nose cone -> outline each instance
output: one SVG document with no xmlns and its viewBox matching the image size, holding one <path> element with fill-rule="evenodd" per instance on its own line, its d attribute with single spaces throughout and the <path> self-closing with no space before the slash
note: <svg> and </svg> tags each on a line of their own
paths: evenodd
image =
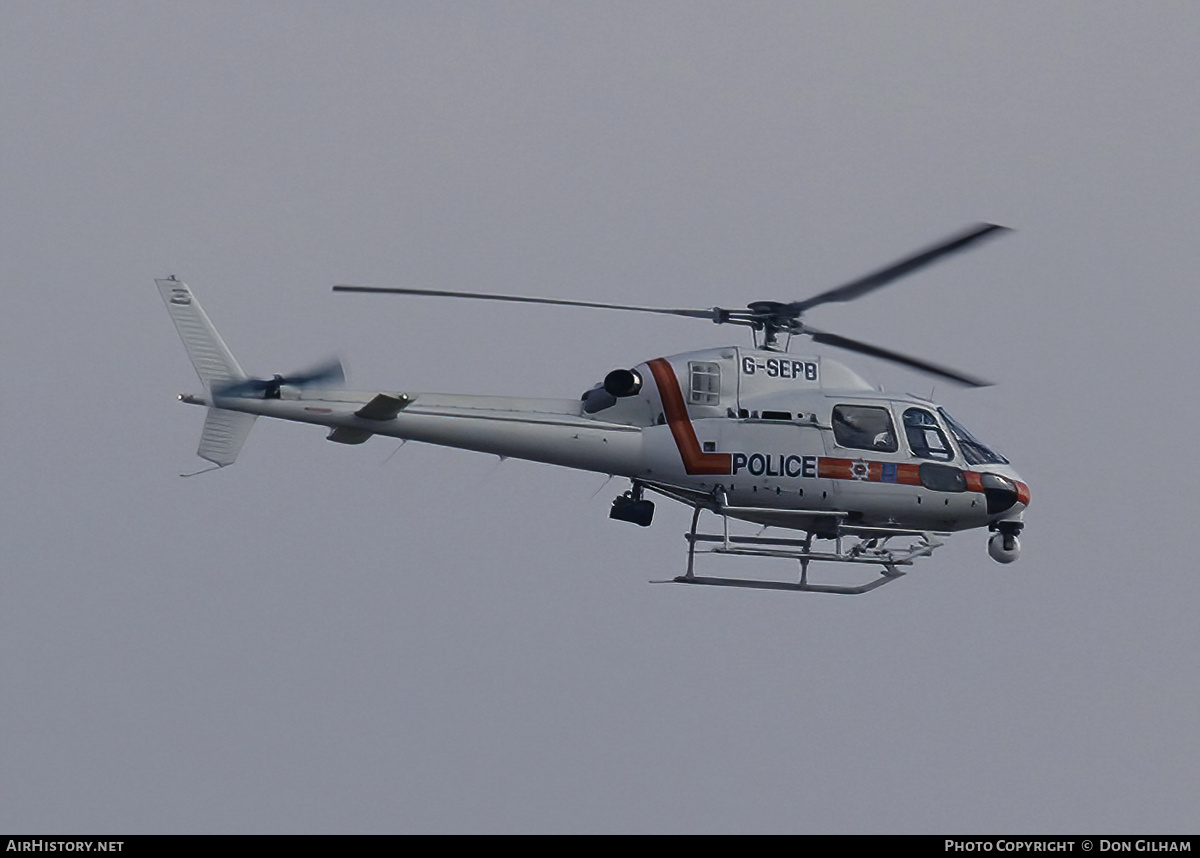
<svg viewBox="0 0 1200 858">
<path fill-rule="evenodd" d="M 1009 512 L 1019 504 L 1022 509 L 1028 506 L 1031 495 L 1028 485 L 1013 475 L 1007 476 L 994 473 L 985 473 L 980 476 L 980 484 L 986 499 L 987 514 L 992 515 Z"/>
</svg>

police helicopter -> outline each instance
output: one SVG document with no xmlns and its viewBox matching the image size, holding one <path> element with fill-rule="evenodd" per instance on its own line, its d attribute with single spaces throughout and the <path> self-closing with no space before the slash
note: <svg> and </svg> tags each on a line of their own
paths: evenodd
<svg viewBox="0 0 1200 858">
<path fill-rule="evenodd" d="M 649 527 L 655 507 L 647 491 L 691 507 L 686 571 L 672 582 L 858 595 L 896 579 L 918 558 L 930 555 L 952 532 L 987 527 L 989 555 L 1002 564 L 1016 560 L 1030 490 L 1003 456 L 986 446 L 943 407 L 916 396 L 884 393 L 840 362 L 820 354 L 791 354 L 787 347 L 795 337 L 893 362 L 970 387 L 989 384 L 965 373 L 809 326 L 802 317 L 821 304 L 854 300 L 1006 229 L 992 224 L 979 224 L 870 274 L 798 302 L 755 301 L 743 309 L 666 308 L 454 291 L 364 286 L 334 286 L 334 291 L 499 301 L 663 314 L 747 327 L 752 331 L 753 347 L 727 346 L 650 359 L 631 367 L 614 369 L 579 397 L 559 399 L 398 391 L 349 391 L 340 364 L 333 361 L 287 377 L 252 378 L 243 371 L 189 288 L 173 277 L 156 281 L 205 392 L 179 395 L 180 401 L 208 408 L 197 454 L 218 468 L 233 464 L 258 416 L 326 426 L 330 442 L 355 445 L 380 435 L 547 463 L 628 478 L 631 488 L 613 500 L 609 518 Z M 696 575 L 696 554 L 786 558 L 799 563 L 797 581 Z M 808 581 L 811 562 L 880 567 L 881 575 L 856 586 Z M 720 522 L 710 533 L 698 529 L 705 511 Z"/>
</svg>

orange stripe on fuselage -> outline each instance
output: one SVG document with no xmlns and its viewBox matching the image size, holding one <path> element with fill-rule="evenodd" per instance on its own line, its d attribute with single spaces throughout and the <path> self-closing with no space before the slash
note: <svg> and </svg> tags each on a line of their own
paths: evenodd
<svg viewBox="0 0 1200 858">
<path fill-rule="evenodd" d="M 658 358 L 647 362 L 659 391 L 665 417 L 681 456 L 685 471 L 689 475 L 728 475 L 732 473 L 732 455 L 727 453 L 707 453 L 703 452 L 690 419 L 674 369 L 666 359 Z"/>
<path fill-rule="evenodd" d="M 919 466 L 913 464 L 899 463 L 828 457 L 818 458 L 817 477 L 826 479 L 855 480 L 920 486 Z M 894 466 L 894 474 L 885 478 L 884 471 L 885 464 Z"/>
</svg>

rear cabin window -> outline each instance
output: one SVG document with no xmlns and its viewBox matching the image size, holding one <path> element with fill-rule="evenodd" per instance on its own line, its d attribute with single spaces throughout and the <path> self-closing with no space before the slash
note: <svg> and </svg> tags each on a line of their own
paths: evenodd
<svg viewBox="0 0 1200 858">
<path fill-rule="evenodd" d="M 936 461 L 951 461 L 954 457 L 954 453 L 945 434 L 942 430 L 931 412 L 918 408 L 909 408 L 904 412 L 903 419 L 906 439 L 910 448 L 915 456 Z"/>
<path fill-rule="evenodd" d="M 690 403 L 696 405 L 718 405 L 720 398 L 720 369 L 719 364 L 712 362 L 689 362 L 690 384 Z"/>
<path fill-rule="evenodd" d="M 836 443 L 843 447 L 893 453 L 899 449 L 890 414 L 886 408 L 878 407 L 846 405 L 838 405 L 833 408 L 832 422 Z"/>
</svg>

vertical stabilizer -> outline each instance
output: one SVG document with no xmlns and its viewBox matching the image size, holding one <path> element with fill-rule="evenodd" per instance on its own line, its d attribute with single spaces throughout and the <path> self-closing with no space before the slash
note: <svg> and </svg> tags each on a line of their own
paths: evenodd
<svg viewBox="0 0 1200 858">
<path fill-rule="evenodd" d="M 247 377 L 186 284 L 173 278 L 157 279 L 156 283 L 196 372 L 210 395 L 215 384 L 243 379 Z M 209 406 L 197 454 L 221 468 L 231 464 L 237 459 L 257 416 Z"/>
<path fill-rule="evenodd" d="M 185 283 L 172 279 L 156 279 L 157 285 L 183 342 L 189 357 L 203 383 L 210 389 L 213 381 L 243 380 L 246 376 L 208 317 Z"/>
<path fill-rule="evenodd" d="M 208 410 L 197 455 L 221 467 L 233 464 L 241 450 L 256 419 L 257 415 L 219 409 L 210 407 Z"/>
</svg>

